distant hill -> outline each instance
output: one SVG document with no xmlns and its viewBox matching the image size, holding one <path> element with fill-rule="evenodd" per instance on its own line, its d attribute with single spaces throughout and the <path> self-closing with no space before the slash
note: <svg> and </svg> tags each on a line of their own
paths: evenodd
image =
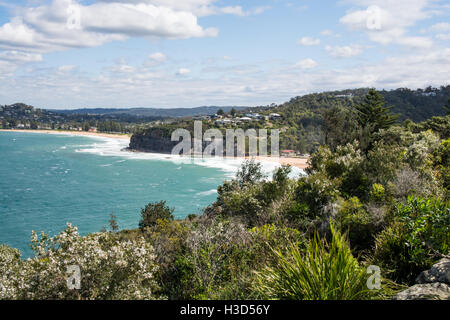
<svg viewBox="0 0 450 320">
<path fill-rule="evenodd" d="M 389 91 L 383 90 L 379 91 L 386 101 L 386 106 L 392 106 L 392 112 L 400 115 L 399 121 L 409 119 L 418 122 L 424 121 L 434 116 L 441 116 L 445 115 L 444 107 L 450 97 L 450 85 L 437 88 L 429 87 L 425 89 L 412 90 L 407 88 L 401 88 Z M 362 101 L 370 88 L 360 88 L 358 89 L 350 89 L 344 90 L 310 94 L 293 98 L 288 102 L 274 107 L 273 110 L 288 114 L 287 119 L 292 119 L 296 112 L 309 110 L 312 114 L 321 114 L 325 110 L 335 106 L 352 107 Z"/>
<path fill-rule="evenodd" d="M 244 110 L 249 107 L 237 106 L 227 106 L 223 107 L 215 106 L 201 106 L 203 107 L 189 108 L 173 108 L 169 109 L 157 108 L 132 108 L 124 109 L 103 108 L 66 110 L 51 110 L 52 112 L 69 115 L 79 115 L 83 114 L 96 115 L 121 115 L 125 114 L 137 117 L 148 117 L 171 118 L 188 117 L 204 115 L 214 115 L 220 108 L 225 112 L 229 112 L 233 108 L 236 110 Z"/>
</svg>

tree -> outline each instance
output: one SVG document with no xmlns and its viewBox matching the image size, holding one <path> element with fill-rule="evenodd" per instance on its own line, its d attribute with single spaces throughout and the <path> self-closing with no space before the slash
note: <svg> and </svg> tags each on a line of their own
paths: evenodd
<svg viewBox="0 0 450 320">
<path fill-rule="evenodd" d="M 328 110 L 324 111 L 322 128 L 324 133 L 325 144 L 330 147 L 331 151 L 335 151 L 338 146 L 353 142 L 357 136 L 357 133 L 359 129 L 355 122 L 354 115 L 348 108 L 344 108 L 339 106 L 336 106 Z"/>
<path fill-rule="evenodd" d="M 251 160 L 246 160 L 241 166 L 236 175 L 236 179 L 241 187 L 247 184 L 253 184 L 260 181 L 265 176 L 262 172 L 262 168 L 261 163 L 257 162 L 256 164 L 253 159 Z"/>
<path fill-rule="evenodd" d="M 217 112 L 217 115 L 224 115 L 224 113 L 223 109 L 219 109 Z"/>
<path fill-rule="evenodd" d="M 110 214 L 110 218 L 109 223 L 110 227 L 113 232 L 116 232 L 119 228 L 117 221 L 117 217 L 113 214 Z"/>
<path fill-rule="evenodd" d="M 393 125 L 396 121 L 398 119 L 398 115 L 393 115 L 390 111 L 393 107 L 384 107 L 385 101 L 382 95 L 374 89 L 370 89 L 364 100 L 364 102 L 355 106 L 357 119 L 359 125 L 363 128 L 371 127 L 371 133 L 377 132 L 381 129 L 386 129 Z"/>
<path fill-rule="evenodd" d="M 166 205 L 166 201 L 156 202 L 147 204 L 144 209 L 141 210 L 141 219 L 139 223 L 139 229 L 143 229 L 146 227 L 151 227 L 157 224 L 157 220 L 162 220 L 173 221 L 174 219 L 173 213 L 174 209 L 170 208 Z"/>
<path fill-rule="evenodd" d="M 450 100 L 449 98 L 446 106 L 444 106 L 445 112 L 446 110 L 446 115 L 450 115 Z"/>
<path fill-rule="evenodd" d="M 237 112 L 235 108 L 232 108 L 230 112 L 231 116 L 235 117 L 233 116 L 235 116 Z"/>
</svg>

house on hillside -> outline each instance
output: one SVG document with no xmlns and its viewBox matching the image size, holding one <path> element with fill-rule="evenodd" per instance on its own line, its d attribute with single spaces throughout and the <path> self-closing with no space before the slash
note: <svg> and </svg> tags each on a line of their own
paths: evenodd
<svg viewBox="0 0 450 320">
<path fill-rule="evenodd" d="M 228 119 L 219 119 L 221 120 L 216 120 L 215 123 L 217 125 L 224 125 L 231 124 L 232 122 L 232 120 Z"/>
<path fill-rule="evenodd" d="M 295 150 L 281 150 L 281 156 L 288 157 L 292 157 L 296 155 L 296 154 Z"/>
<path fill-rule="evenodd" d="M 281 119 L 281 115 L 280 115 L 277 113 L 270 113 L 269 116 L 270 120 L 277 120 Z"/>
</svg>

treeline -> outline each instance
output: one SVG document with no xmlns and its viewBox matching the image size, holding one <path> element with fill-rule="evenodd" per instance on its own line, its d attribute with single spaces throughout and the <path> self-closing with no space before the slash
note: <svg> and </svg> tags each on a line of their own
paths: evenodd
<svg viewBox="0 0 450 320">
<path fill-rule="evenodd" d="M 94 114 L 62 113 L 40 109 L 21 103 L 16 104 L 0 106 L 0 127 L 4 129 L 48 129 L 71 130 L 82 130 L 87 131 L 94 128 L 98 131 L 103 132 L 133 133 L 139 130 L 139 128 L 144 127 L 147 123 L 162 120 L 162 117 L 150 117 L 146 116 L 142 117 L 128 114 L 104 114 L 106 115 Z"/>
</svg>

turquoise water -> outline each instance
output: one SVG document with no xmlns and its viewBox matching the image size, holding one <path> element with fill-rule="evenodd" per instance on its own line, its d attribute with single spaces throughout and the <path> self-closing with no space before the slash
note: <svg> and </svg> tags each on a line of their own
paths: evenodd
<svg viewBox="0 0 450 320">
<path fill-rule="evenodd" d="M 127 141 L 76 136 L 10 132 L 0 132 L 0 243 L 6 244 L 21 250 L 25 258 L 30 256 L 29 242 L 32 230 L 44 231 L 53 235 L 64 229 L 67 222 L 71 222 L 78 227 L 81 234 L 100 231 L 103 226 L 108 227 L 109 213 L 115 213 L 120 229 L 136 228 L 140 217 L 140 209 L 152 201 L 166 200 L 169 205 L 175 208 L 175 217 L 182 218 L 191 213 L 198 214 L 206 206 L 212 203 L 217 196 L 215 190 L 236 168 L 235 164 L 230 165 L 222 163 L 206 162 L 200 164 L 173 159 L 167 156 L 126 152 L 120 150 L 127 145 Z"/>
</svg>

